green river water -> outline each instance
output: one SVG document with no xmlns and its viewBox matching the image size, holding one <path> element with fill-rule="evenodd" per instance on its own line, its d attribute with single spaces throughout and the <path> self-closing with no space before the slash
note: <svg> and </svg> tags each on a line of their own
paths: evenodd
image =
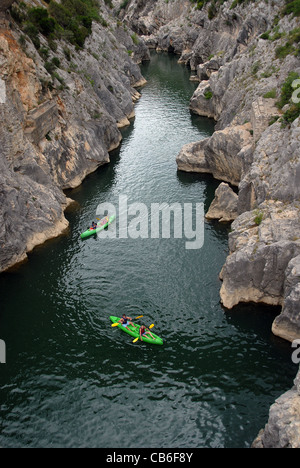
<svg viewBox="0 0 300 468">
<path fill-rule="evenodd" d="M 190 115 L 188 104 L 196 85 L 189 81 L 189 71 L 171 55 L 152 55 L 152 61 L 141 68 L 148 82 L 136 107 L 136 118 L 123 132 L 122 147 L 111 155 L 111 163 L 88 177 L 80 187 L 67 193 L 78 205 L 66 214 L 71 224 L 68 233 L 34 250 L 27 262 L 13 272 L 0 275 L 0 338 L 6 342 L 6 364 L 0 364 L 0 447 L 103 447 L 107 448 L 154 447 L 248 447 L 267 421 L 269 408 L 276 398 L 291 387 L 298 368 L 291 362 L 291 345 L 271 335 L 271 327 L 276 311 L 271 308 L 247 305 L 227 311 L 222 308 L 219 297 L 220 283 L 218 276 L 228 253 L 228 226 L 205 222 L 204 246 L 198 250 L 186 250 L 184 239 L 147 239 L 93 238 L 83 241 L 78 236 L 95 218 L 98 204 L 106 202 L 117 204 L 120 195 L 127 196 L 129 203 L 139 202 L 149 206 L 153 203 L 203 203 L 207 211 L 219 182 L 211 177 L 177 172 L 176 157 L 183 144 L 210 136 L 214 128 L 211 120 Z M 111 326 L 109 315 L 120 315 L 124 312 L 132 317 L 144 315 L 139 323 L 154 324 L 154 331 L 164 339 L 163 347 L 133 342 L 130 336 Z"/>
</svg>

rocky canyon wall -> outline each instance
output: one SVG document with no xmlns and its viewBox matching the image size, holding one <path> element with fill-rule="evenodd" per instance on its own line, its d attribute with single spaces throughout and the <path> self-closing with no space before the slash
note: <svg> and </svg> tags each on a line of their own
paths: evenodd
<svg viewBox="0 0 300 468">
<path fill-rule="evenodd" d="M 131 31 L 115 19 L 110 8 L 101 2 L 101 21 L 93 21 L 90 35 L 86 38 L 84 47 L 78 47 L 65 39 L 50 39 L 38 31 L 36 37 L 27 34 L 26 24 L 20 20 L 32 7 L 47 5 L 29 1 L 24 4 L 14 3 L 12 12 L 5 10 L 12 2 L 1 3 L 2 19 L 0 23 L 0 195 L 0 272 L 25 259 L 28 252 L 37 245 L 67 229 L 68 224 L 64 216 L 64 211 L 69 202 L 62 190 L 79 185 L 86 175 L 109 162 L 109 152 L 121 143 L 120 127 L 129 124 L 129 119 L 134 116 L 134 102 L 140 97 L 136 87 L 145 84 L 137 62 L 149 58 L 148 50 L 141 41 L 133 41 Z"/>
</svg>

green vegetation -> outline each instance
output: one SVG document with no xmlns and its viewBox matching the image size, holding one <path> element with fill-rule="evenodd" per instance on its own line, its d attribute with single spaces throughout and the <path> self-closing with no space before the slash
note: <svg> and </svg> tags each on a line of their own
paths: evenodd
<svg viewBox="0 0 300 468">
<path fill-rule="evenodd" d="M 259 71 L 261 67 L 261 63 L 260 61 L 256 61 L 253 65 L 251 69 L 251 72 L 253 76 L 256 76 L 258 71 Z"/>
<path fill-rule="evenodd" d="M 269 121 L 269 126 L 270 126 L 274 123 L 279 119 L 279 116 L 273 116 Z"/>
<path fill-rule="evenodd" d="M 139 39 L 136 33 L 133 33 L 131 36 L 132 40 L 135 45 L 138 45 L 139 43 Z"/>
<path fill-rule="evenodd" d="M 292 1 L 287 1 L 287 4 L 284 9 L 283 13 L 286 15 L 293 14 L 294 17 L 299 17 L 300 15 L 300 0 L 294 0 Z"/>
<path fill-rule="evenodd" d="M 264 32 L 266 33 L 261 34 L 260 38 L 265 40 L 269 40 L 270 38 L 270 32 L 268 31 Z"/>
<path fill-rule="evenodd" d="M 204 95 L 205 99 L 210 100 L 213 96 L 213 94 L 211 90 L 206 90 L 204 93 Z"/>
<path fill-rule="evenodd" d="M 257 226 L 259 226 L 261 223 L 263 219 L 263 212 L 262 212 L 258 210 L 255 211 L 255 216 L 254 221 Z"/>
<path fill-rule="evenodd" d="M 281 95 L 280 99 L 277 103 L 278 108 L 282 109 L 285 105 L 290 103 L 295 88 L 292 87 L 294 81 L 300 79 L 300 76 L 295 72 L 290 72 L 287 78 L 282 87 L 281 91 Z"/>
<path fill-rule="evenodd" d="M 92 33 L 92 21 L 99 21 L 103 26 L 107 26 L 106 22 L 99 14 L 99 6 L 97 0 L 61 0 L 60 4 L 54 0 L 46 0 L 48 4 L 48 9 L 37 7 L 28 8 L 25 3 L 21 3 L 17 6 L 11 6 L 11 12 L 12 16 L 19 24 L 32 41 L 37 49 L 41 48 L 38 36 L 39 33 L 48 39 L 50 47 L 53 51 L 55 47 L 53 43 L 55 39 L 65 39 L 77 47 L 82 48 L 86 38 Z"/>
<path fill-rule="evenodd" d="M 300 50 L 299 46 L 300 38 L 300 28 L 295 28 L 294 30 L 290 31 L 290 32 L 287 38 L 287 42 L 283 45 L 278 47 L 275 52 L 276 58 L 283 59 L 288 55 L 291 54 L 298 56 L 300 55 Z"/>
<path fill-rule="evenodd" d="M 273 89 L 271 90 L 262 96 L 265 98 L 268 99 L 275 99 L 276 97 L 276 89 Z"/>
<path fill-rule="evenodd" d="M 300 116 L 300 76 L 295 72 L 290 72 L 285 82 L 282 87 L 280 99 L 277 103 L 277 107 L 280 109 L 289 104 L 289 108 L 285 112 L 280 120 L 283 126 L 285 126 L 293 122 L 296 118 Z"/>
<path fill-rule="evenodd" d="M 209 4 L 208 11 L 208 15 L 209 19 L 213 19 L 217 14 L 219 10 L 219 6 L 223 4 L 226 0 L 190 0 L 191 3 L 195 4 L 196 8 L 200 10 L 207 4 Z M 295 18 L 300 16 L 300 0 L 286 0 L 286 4 L 281 12 L 281 16 L 292 14 Z M 233 0 L 230 6 L 231 10 L 235 8 L 239 5 L 244 5 L 255 2 L 257 0 Z M 269 39 L 269 31 L 261 35 L 261 39 Z M 126 8 L 129 0 L 124 0 L 120 8 Z M 280 18 L 276 17 L 274 25 L 278 24 Z M 268 3 L 268 0 L 265 1 Z"/>
<path fill-rule="evenodd" d="M 129 0 L 123 0 L 122 4 L 120 6 L 121 11 L 122 9 L 126 9 L 127 6 L 129 2 Z"/>
</svg>

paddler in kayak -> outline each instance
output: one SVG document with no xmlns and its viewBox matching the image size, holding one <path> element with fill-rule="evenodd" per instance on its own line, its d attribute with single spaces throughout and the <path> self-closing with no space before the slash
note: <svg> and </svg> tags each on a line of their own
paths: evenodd
<svg viewBox="0 0 300 468">
<path fill-rule="evenodd" d="M 97 229 L 97 224 L 94 222 L 92 222 L 92 227 L 91 225 L 90 230 L 94 230 Z"/>
<path fill-rule="evenodd" d="M 121 319 L 119 321 L 122 325 L 122 326 L 126 328 L 130 331 L 131 331 L 128 327 L 128 325 L 132 325 L 135 328 L 137 328 L 132 321 L 132 318 L 131 318 L 127 316 L 125 315 L 127 314 L 123 314 Z"/>
<path fill-rule="evenodd" d="M 151 336 L 153 340 L 155 340 L 154 336 L 152 334 L 148 328 L 147 328 L 143 325 L 142 324 L 139 331 L 140 339 L 142 342 L 142 337 L 148 337 L 145 335 L 149 335 Z"/>
</svg>

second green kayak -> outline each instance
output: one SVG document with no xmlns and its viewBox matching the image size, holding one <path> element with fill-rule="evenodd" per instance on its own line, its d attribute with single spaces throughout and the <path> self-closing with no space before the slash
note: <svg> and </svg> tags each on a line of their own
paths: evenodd
<svg viewBox="0 0 300 468">
<path fill-rule="evenodd" d="M 133 338 L 137 338 L 139 337 L 139 333 L 140 325 L 139 325 L 135 323 L 133 324 L 137 327 L 135 328 L 128 324 L 128 328 L 124 327 L 121 323 L 119 323 L 117 328 L 118 328 L 132 336 Z M 152 339 L 150 335 L 143 337 L 142 336 L 142 341 L 153 344 L 158 345 L 163 345 L 163 341 L 160 337 L 155 334 L 154 334 L 151 329 L 151 333 L 155 339 Z M 120 318 L 121 317 L 110 316 L 110 320 L 114 323 L 119 322 Z"/>
<path fill-rule="evenodd" d="M 101 219 L 98 223 L 96 229 L 89 229 L 81 234 L 81 238 L 84 239 L 96 234 L 101 231 L 105 228 L 115 220 L 115 215 L 112 215 L 112 216 Z"/>
</svg>

